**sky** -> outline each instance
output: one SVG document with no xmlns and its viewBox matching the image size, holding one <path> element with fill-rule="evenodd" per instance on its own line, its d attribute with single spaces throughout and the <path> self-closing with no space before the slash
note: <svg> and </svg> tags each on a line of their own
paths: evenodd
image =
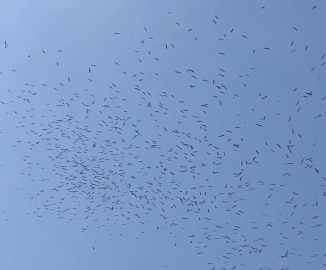
<svg viewBox="0 0 326 270">
<path fill-rule="evenodd" d="M 326 195 L 326 136 L 325 47 L 326 3 L 320 0 L 308 1 L 196 0 L 136 1 L 75 1 L 1 0 L 0 6 L 0 119 L 0 269 L 20 270 L 57 269 L 116 269 L 169 269 L 173 270 L 226 269 L 284 270 L 289 269 L 326 269 L 326 235 L 325 231 Z"/>
</svg>

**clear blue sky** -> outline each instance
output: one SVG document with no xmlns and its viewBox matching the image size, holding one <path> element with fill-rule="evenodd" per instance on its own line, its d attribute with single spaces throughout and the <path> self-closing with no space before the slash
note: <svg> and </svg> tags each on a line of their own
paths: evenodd
<svg viewBox="0 0 326 270">
<path fill-rule="evenodd" d="M 326 269 L 326 235 L 325 231 L 326 179 L 325 167 L 326 133 L 326 85 L 325 81 L 326 55 L 326 3 L 322 1 L 238 1 L 151 1 L 147 0 L 135 1 L 69 1 L 3 0 L 0 4 L 0 33 L 2 45 L 0 49 L 0 269 L 10 270 L 61 269 L 104 269 L 124 270 L 153 269 L 157 270 L 240 269 L 275 270 Z"/>
</svg>

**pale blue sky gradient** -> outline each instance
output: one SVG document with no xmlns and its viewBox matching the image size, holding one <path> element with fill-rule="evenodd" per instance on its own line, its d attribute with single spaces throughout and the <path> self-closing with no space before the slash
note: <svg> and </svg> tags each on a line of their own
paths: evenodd
<svg viewBox="0 0 326 270">
<path fill-rule="evenodd" d="M 112 269 L 117 270 L 160 269 L 183 270 L 214 269 L 293 269 L 326 269 L 325 199 L 326 101 L 325 65 L 326 43 L 326 3 L 320 0 L 312 1 L 193 1 L 129 1 L 70 1 L 3 0 L 0 4 L 0 34 L 3 46 L 0 50 L 0 141 L 0 269 L 12 270 L 59 269 L 65 270 Z"/>
</svg>

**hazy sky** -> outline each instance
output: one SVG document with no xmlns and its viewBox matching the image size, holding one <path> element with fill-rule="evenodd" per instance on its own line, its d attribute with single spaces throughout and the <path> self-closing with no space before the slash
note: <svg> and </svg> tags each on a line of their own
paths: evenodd
<svg viewBox="0 0 326 270">
<path fill-rule="evenodd" d="M 161 269 L 181 270 L 216 269 L 285 269 L 326 269 L 326 235 L 325 231 L 326 195 L 325 153 L 326 147 L 326 85 L 325 81 L 326 61 L 326 3 L 322 1 L 239 1 L 171 1 L 100 1 L 71 1 L 1 0 L 0 5 L 0 33 L 3 46 L 0 50 L 0 177 L 0 269 L 21 270 L 50 269 L 112 269 L 116 270 Z"/>
</svg>

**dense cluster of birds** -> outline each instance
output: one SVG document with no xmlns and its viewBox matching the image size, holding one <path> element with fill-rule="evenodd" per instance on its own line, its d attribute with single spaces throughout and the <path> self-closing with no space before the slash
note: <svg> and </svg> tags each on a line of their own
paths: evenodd
<svg viewBox="0 0 326 270">
<path fill-rule="evenodd" d="M 326 196 L 323 161 L 314 158 L 326 142 L 321 132 L 325 123 L 326 94 L 324 90 L 314 86 L 314 82 L 323 79 L 313 74 L 325 72 L 325 54 L 321 53 L 314 59 L 315 65 L 305 70 L 311 87 L 282 82 L 277 83 L 283 94 L 261 88 L 268 76 L 265 66 L 251 66 L 250 61 L 244 61 L 236 68 L 227 65 L 229 56 L 233 62 L 232 49 L 215 49 L 216 65 L 212 71 L 212 65 L 197 67 L 177 60 L 177 54 L 187 54 L 184 42 L 163 41 L 149 25 L 142 29 L 143 35 L 136 40 L 132 58 L 103 63 L 99 61 L 68 71 L 69 53 L 64 48 L 51 51 L 45 48 L 27 55 L 27 66 L 1 69 L 0 79 L 13 87 L 1 91 L 1 119 L 8 119 L 6 126 L 1 126 L 0 135 L 13 140 L 5 143 L 15 154 L 20 179 L 25 179 L 25 187 L 33 185 L 29 199 L 33 209 L 25 214 L 40 218 L 50 213 L 67 222 L 79 222 L 84 233 L 92 226 L 105 231 L 132 221 L 139 225 L 141 235 L 146 233 L 145 228 L 151 228 L 158 233 L 168 231 L 175 239 L 175 246 L 180 237 L 186 237 L 198 256 L 210 251 L 216 255 L 207 262 L 208 269 L 256 269 L 250 266 L 260 264 L 260 269 L 274 269 L 275 261 L 289 269 L 295 260 L 324 270 L 326 253 L 319 248 L 323 229 L 323 212 Z M 259 46 L 246 34 L 232 28 L 218 32 L 217 42 L 248 43 L 242 52 L 250 57 L 269 59 L 274 58 L 273 47 Z M 174 21 L 170 12 L 166 17 L 166 22 L 172 24 L 181 39 L 194 46 L 205 46 L 206 40 L 195 26 L 186 26 Z M 310 46 L 291 41 L 287 46 L 285 54 L 304 54 Z M 219 25 L 219 16 L 213 14 L 206 24 L 213 29 Z M 300 28 L 289 26 L 289 35 L 300 35 Z M 4 43 L 5 53 L 10 53 L 11 43 L 8 39 Z M 111 39 L 117 41 L 124 33 L 114 32 Z M 36 73 L 30 80 L 23 74 L 27 71 Z M 9 158 L 1 164 L 3 170 L 13 160 Z M 200 49 L 196 53 L 205 58 L 206 52 Z M 39 65 L 35 72 L 29 66 Z M 43 72 L 49 76 L 38 76 Z"/>
</svg>

